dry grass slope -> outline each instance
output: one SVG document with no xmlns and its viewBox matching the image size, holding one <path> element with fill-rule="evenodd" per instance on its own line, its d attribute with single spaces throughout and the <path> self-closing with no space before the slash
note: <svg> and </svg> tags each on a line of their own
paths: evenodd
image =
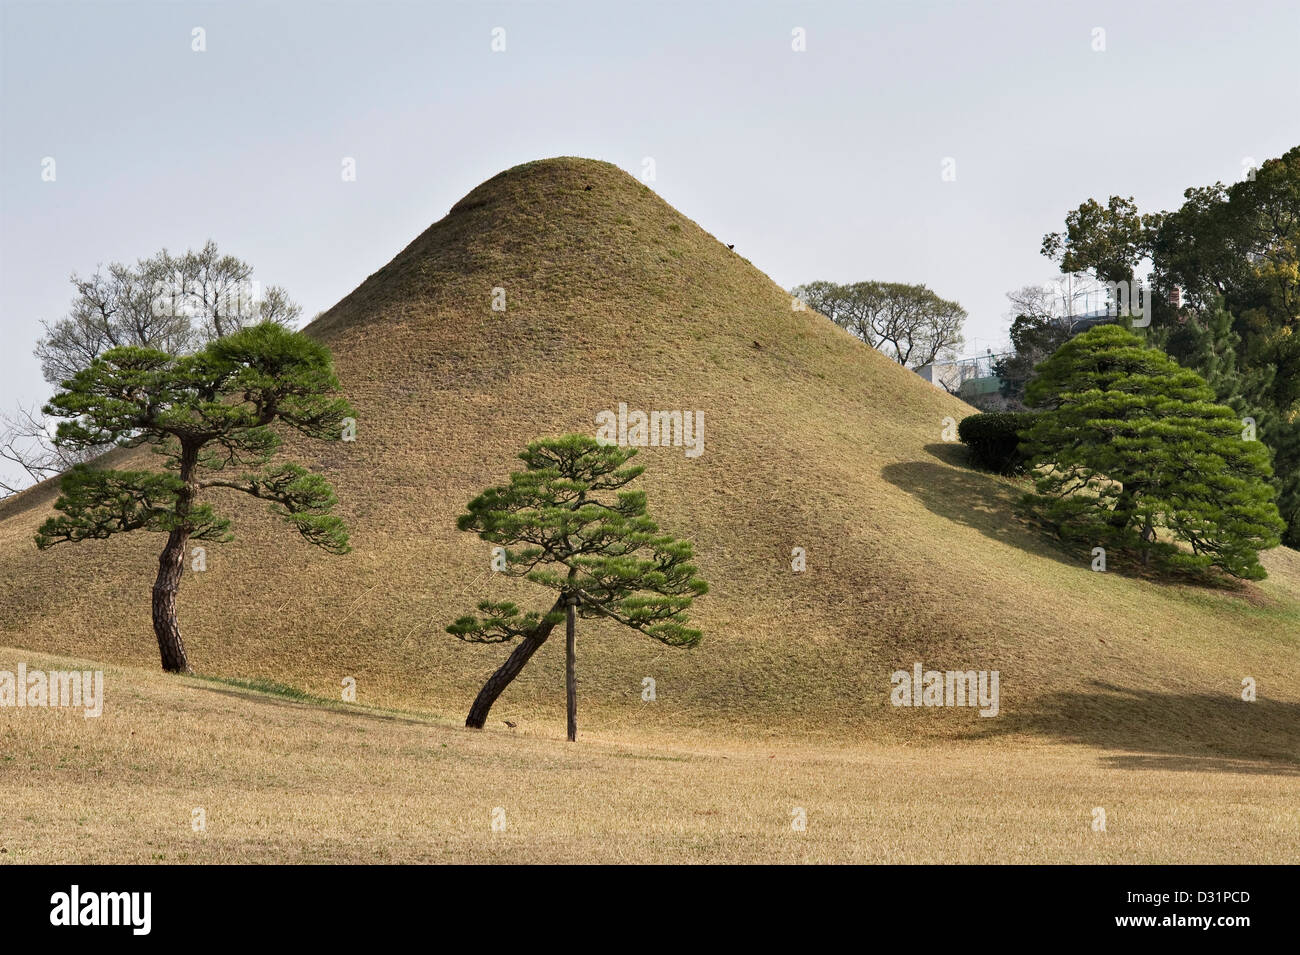
<svg viewBox="0 0 1300 955">
<path fill-rule="evenodd" d="M 1010 745 L 940 741 L 916 745 L 704 739 L 690 729 L 628 734 L 596 730 L 574 747 L 551 730 L 481 733 L 420 714 L 307 704 L 209 681 L 167 677 L 153 670 L 115 667 L 106 672 L 105 707 L 100 719 L 49 710 L 0 709 L 0 863 L 747 862 L 1288 863 L 1300 856 L 1300 812 L 1294 798 L 1296 776 L 1236 760 L 1154 759 L 1045 741 Z M 0 647 L 0 667 L 68 668 L 76 663 Z M 1106 832 L 1091 830 L 1095 807 L 1106 809 Z M 796 807 L 806 811 L 806 832 L 791 829 Z M 195 808 L 205 810 L 205 831 L 193 831 Z M 494 809 L 504 811 L 505 830 L 492 831 Z"/>
<path fill-rule="evenodd" d="M 693 461 L 673 447 L 642 451 L 652 511 L 671 532 L 693 540 L 712 593 L 696 605 L 706 640 L 696 651 L 671 650 L 598 623 L 579 633 L 580 728 L 594 733 L 714 731 L 753 739 L 827 734 L 897 740 L 1013 733 L 1146 752 L 1159 759 L 1252 759 L 1290 768 L 1300 752 L 1300 554 L 1280 550 L 1268 555 L 1269 581 L 1239 588 L 1207 589 L 1090 572 L 1086 555 L 1062 553 L 1012 515 L 1016 485 L 963 468 L 956 449 L 939 441 L 943 418 L 971 410 L 805 310 L 760 272 L 627 174 L 603 162 L 562 158 L 516 166 L 481 185 L 309 329 L 333 348 L 346 393 L 360 411 L 358 441 L 299 452 L 336 484 L 356 550 L 342 559 L 315 552 L 242 499 L 218 500 L 235 515 L 236 543 L 209 549 L 207 573 L 186 575 L 181 621 L 194 665 L 203 673 L 276 680 L 328 698 L 352 675 L 363 701 L 456 721 L 506 650 L 461 644 L 442 628 L 485 596 L 510 593 L 541 606 L 545 595 L 492 577 L 487 546 L 453 526 L 466 500 L 513 469 L 516 451 L 535 436 L 593 430 L 596 412 L 617 407 L 702 410 L 706 453 Z M 157 665 L 147 602 L 160 540 L 146 534 L 37 552 L 31 541 L 56 492 L 46 485 L 0 505 L 0 645 L 151 667 Z M 983 721 L 971 710 L 902 710 L 888 706 L 889 672 L 922 660 L 927 667 L 1000 670 L 1003 717 Z M 562 733 L 562 644 L 551 643 L 500 701 L 492 719 Z M 1259 681 L 1259 703 L 1238 700 L 1241 679 Z M 808 571 L 790 572 L 792 547 L 807 548 Z M 640 701 L 642 677 L 657 679 L 657 702 Z M 506 289 L 506 312 L 490 309 L 495 287 Z"/>
</svg>

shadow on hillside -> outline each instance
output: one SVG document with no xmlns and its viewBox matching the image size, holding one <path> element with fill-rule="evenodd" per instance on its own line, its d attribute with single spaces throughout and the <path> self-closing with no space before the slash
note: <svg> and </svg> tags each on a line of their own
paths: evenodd
<svg viewBox="0 0 1300 955">
<path fill-rule="evenodd" d="M 932 443 L 924 446 L 925 451 L 944 463 L 959 468 L 977 473 L 983 473 L 973 468 L 969 461 L 969 451 L 964 445 L 954 442 L 945 442 L 943 443 Z"/>
<path fill-rule="evenodd" d="M 1014 486 L 986 473 L 969 469 L 964 463 L 964 447 L 950 444 L 927 445 L 926 450 L 943 462 L 919 461 L 887 465 L 880 473 L 885 480 L 915 497 L 929 510 L 947 519 L 974 529 L 986 536 L 1028 552 L 1076 567 L 1087 567 L 1089 558 L 1069 553 L 1046 536 L 1038 525 L 1021 513 L 1018 505 L 1023 492 Z"/>
<path fill-rule="evenodd" d="M 1010 708 L 997 718 L 987 720 L 970 736 L 982 739 L 1003 735 L 1028 734 L 1099 748 L 1123 750 L 1127 753 L 1104 758 L 1111 768 L 1140 770 L 1159 769 L 1185 771 L 1300 776 L 1300 704 L 1264 699 L 1248 703 L 1230 695 L 1169 693 L 1093 681 L 1088 689 L 1050 694 L 1023 712 Z"/>
<path fill-rule="evenodd" d="M 1088 569 L 1092 560 L 1090 547 L 1062 542 L 1020 503 L 1029 486 L 1022 488 L 995 475 L 971 468 L 964 446 L 952 443 L 931 443 L 924 448 L 937 462 L 921 461 L 888 465 L 881 472 L 883 478 L 921 501 L 932 512 L 1022 550 L 1076 568 Z M 1243 582 L 1214 571 L 1178 572 L 1142 567 L 1133 555 L 1112 552 L 1108 573 L 1165 584 L 1174 583 L 1235 593 L 1244 592 Z"/>
</svg>

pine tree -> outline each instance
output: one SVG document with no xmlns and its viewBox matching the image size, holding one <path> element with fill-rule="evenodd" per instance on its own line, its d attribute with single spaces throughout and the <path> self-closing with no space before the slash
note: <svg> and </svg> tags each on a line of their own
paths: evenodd
<svg viewBox="0 0 1300 955">
<path fill-rule="evenodd" d="M 1237 322 L 1225 306 L 1222 297 L 1217 297 L 1206 314 L 1192 314 L 1170 339 L 1168 349 L 1184 367 L 1197 371 L 1209 384 L 1219 403 L 1232 407 L 1242 419 L 1244 427 L 1254 426 L 1257 435 L 1272 452 L 1273 482 L 1278 490 L 1278 509 L 1287 527 L 1282 539 L 1289 546 L 1300 546 L 1300 443 L 1300 411 L 1276 407 L 1274 381 L 1277 369 L 1275 365 L 1251 363 L 1245 371 L 1240 357 L 1241 337 L 1235 329 Z"/>
<path fill-rule="evenodd" d="M 1037 491 L 1030 499 L 1064 538 L 1137 553 L 1145 563 L 1168 569 L 1201 570 L 1215 566 L 1234 576 L 1258 580 L 1266 574 L 1258 562 L 1257 552 L 1277 545 L 1283 525 L 1277 511 L 1267 448 L 1247 434 L 1236 411 L 1218 403 L 1206 381 L 1120 326 L 1098 326 L 1066 343 L 1039 367 L 1039 377 L 1028 387 L 1027 403 L 1044 411 L 1024 436 Z"/>
<path fill-rule="evenodd" d="M 198 499 L 209 488 L 228 488 L 268 501 L 270 511 L 294 527 L 306 541 L 338 555 L 350 549 L 343 521 L 330 513 L 338 500 L 326 479 L 290 462 L 271 462 L 282 441 L 271 426 L 277 423 L 319 440 L 341 440 L 346 419 L 354 414 L 344 399 L 330 396 L 340 388 L 327 347 L 269 321 L 244 329 L 183 357 L 133 345 L 109 350 L 67 381 L 44 409 L 47 414 L 69 419 L 60 423 L 55 442 L 65 448 L 150 445 L 164 460 L 164 470 L 108 470 L 80 464 L 65 475 L 55 507 L 61 514 L 43 523 L 35 539 L 39 548 L 141 530 L 167 534 L 152 595 L 152 617 L 164 671 L 189 672 L 189 664 L 177 619 L 177 601 L 187 544 L 192 540 L 214 542 L 230 541 L 230 522 Z"/>
<path fill-rule="evenodd" d="M 492 705 L 561 621 L 566 621 L 566 687 L 569 741 L 576 741 L 576 618 L 606 617 L 671 647 L 693 647 L 703 634 L 687 627 L 686 609 L 708 589 L 692 564 L 692 544 L 662 533 L 647 513 L 645 492 L 624 490 L 645 468 L 625 465 L 637 449 L 605 445 L 581 434 L 532 442 L 520 455 L 527 470 L 512 473 L 508 485 L 488 489 L 470 502 L 457 527 L 502 548 L 505 560 L 501 572 L 537 583 L 559 593 L 548 612 L 522 611 L 515 603 L 484 601 L 477 606 L 482 616 L 463 616 L 446 629 L 467 642 L 492 643 L 522 640 L 502 666 L 488 679 L 472 705 L 465 725 L 482 729 Z"/>
<path fill-rule="evenodd" d="M 1235 319 L 1224 305 L 1222 298 L 1217 298 L 1207 312 L 1193 312 L 1171 337 L 1166 351 L 1173 355 L 1183 366 L 1197 372 L 1208 384 L 1218 402 L 1229 406 L 1242 415 L 1258 416 L 1267 402 L 1267 396 L 1272 385 L 1273 369 L 1269 367 L 1244 370 L 1240 359 L 1241 337 L 1235 330 Z"/>
<path fill-rule="evenodd" d="M 1300 549 L 1300 407 L 1263 414 L 1258 430 L 1259 437 L 1274 453 L 1274 465 L 1276 470 L 1274 482 L 1278 489 L 1278 509 L 1287 527 L 1282 538 L 1283 543 L 1290 547 Z"/>
<path fill-rule="evenodd" d="M 1220 300 L 1207 315 L 1193 314 L 1186 320 L 1185 327 L 1187 355 L 1181 364 L 1197 372 L 1205 381 L 1220 403 L 1232 406 L 1234 410 L 1243 411 L 1245 403 L 1244 383 L 1238 370 L 1236 350 L 1240 343 L 1240 337 L 1233 330 L 1233 319 Z"/>
</svg>

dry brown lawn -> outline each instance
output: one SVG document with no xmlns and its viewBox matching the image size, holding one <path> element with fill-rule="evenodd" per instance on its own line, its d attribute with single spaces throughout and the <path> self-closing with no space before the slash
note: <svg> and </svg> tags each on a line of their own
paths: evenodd
<svg viewBox="0 0 1300 955">
<path fill-rule="evenodd" d="M 757 741 L 688 733 L 686 743 L 655 731 L 586 732 L 577 745 L 562 741 L 562 722 L 534 729 L 470 731 L 444 720 L 356 706 L 307 703 L 221 684 L 125 667 L 107 671 L 106 707 L 98 720 L 63 711 L 0 708 L 0 860 L 19 863 L 444 862 L 798 862 L 1293 863 L 1300 859 L 1300 768 L 1263 760 L 1179 757 L 1005 737 L 977 742 L 904 744 Z M 69 661 L 1 650 L 0 666 L 68 667 Z M 206 831 L 193 831 L 193 809 L 205 810 Z M 1095 808 L 1105 809 L 1106 831 L 1092 830 Z M 792 828 L 797 808 L 806 814 L 806 831 Z M 504 810 L 504 831 L 491 828 L 496 809 Z"/>
</svg>

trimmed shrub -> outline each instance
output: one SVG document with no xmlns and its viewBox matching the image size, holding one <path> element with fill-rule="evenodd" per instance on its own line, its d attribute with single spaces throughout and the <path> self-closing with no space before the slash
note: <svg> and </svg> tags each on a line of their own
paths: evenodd
<svg viewBox="0 0 1300 955">
<path fill-rule="evenodd" d="M 1205 380 L 1138 336 L 1117 325 L 1101 325 L 1070 340 L 1037 368 L 1038 376 L 1027 388 L 1026 401 L 1043 411 L 1023 436 L 1021 447 L 1034 471 L 1036 493 L 1029 498 L 1061 538 L 1128 551 L 1159 570 L 1196 572 L 1215 567 L 1235 577 L 1258 580 L 1267 576 L 1258 552 L 1277 546 L 1285 524 L 1278 513 L 1269 449 L 1260 441 L 1243 440 L 1240 413 L 1215 401 L 1215 393 Z"/>
<path fill-rule="evenodd" d="M 989 412 L 968 416 L 961 421 L 958 427 L 958 435 L 962 443 L 967 446 L 972 464 L 981 468 L 1003 474 L 1013 474 L 1024 470 L 1025 459 L 1020 447 L 1020 434 L 1032 425 L 1037 414 L 1033 412 Z"/>
</svg>

